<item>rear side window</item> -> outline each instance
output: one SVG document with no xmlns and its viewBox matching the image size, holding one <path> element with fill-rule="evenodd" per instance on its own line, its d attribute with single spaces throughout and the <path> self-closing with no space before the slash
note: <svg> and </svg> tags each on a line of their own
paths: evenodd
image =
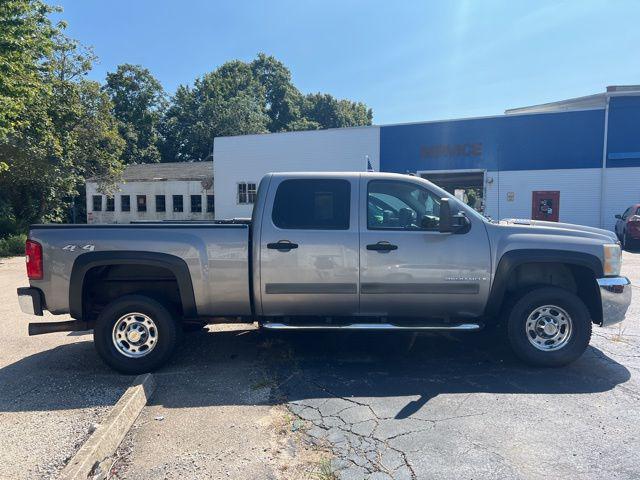
<svg viewBox="0 0 640 480">
<path fill-rule="evenodd" d="M 279 186 L 275 196 L 272 217 L 273 222 L 276 227 L 284 229 L 349 230 L 350 204 L 350 184 L 347 180 L 319 179 L 284 180 Z"/>
</svg>

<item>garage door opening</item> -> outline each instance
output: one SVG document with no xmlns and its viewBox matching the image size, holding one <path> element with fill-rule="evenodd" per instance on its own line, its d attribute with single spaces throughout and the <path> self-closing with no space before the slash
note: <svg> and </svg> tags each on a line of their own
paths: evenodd
<svg viewBox="0 0 640 480">
<path fill-rule="evenodd" d="M 417 173 L 422 177 L 437 185 L 478 211 L 484 213 L 485 203 L 484 193 L 485 191 L 485 170 L 474 170 L 472 171 L 422 171 Z"/>
</svg>

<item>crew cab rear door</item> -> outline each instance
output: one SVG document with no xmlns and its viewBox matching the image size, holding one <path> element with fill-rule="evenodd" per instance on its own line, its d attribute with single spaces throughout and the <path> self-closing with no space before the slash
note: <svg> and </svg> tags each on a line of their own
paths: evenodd
<svg viewBox="0 0 640 480">
<path fill-rule="evenodd" d="M 273 175 L 265 203 L 266 207 L 260 221 L 260 288 L 262 315 L 269 316 L 308 315 L 335 316 L 358 314 L 358 297 L 359 260 L 358 255 L 358 178 L 334 175 Z"/>
</svg>

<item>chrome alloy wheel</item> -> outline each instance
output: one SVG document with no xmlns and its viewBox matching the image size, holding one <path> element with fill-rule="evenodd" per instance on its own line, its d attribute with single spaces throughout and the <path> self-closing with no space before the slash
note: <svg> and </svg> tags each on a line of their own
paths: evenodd
<svg viewBox="0 0 640 480">
<path fill-rule="evenodd" d="M 113 344 L 120 353 L 129 358 L 138 358 L 148 355 L 155 347 L 158 341 L 158 332 L 155 322 L 148 316 L 141 313 L 127 313 L 118 319 L 113 328 L 112 337 Z"/>
<path fill-rule="evenodd" d="M 563 348 L 568 342 L 571 336 L 573 323 L 569 314 L 563 309 L 557 306 L 551 305 L 546 305 L 536 308 L 528 317 L 525 326 L 528 340 L 536 348 L 543 351 L 554 351 Z"/>
</svg>

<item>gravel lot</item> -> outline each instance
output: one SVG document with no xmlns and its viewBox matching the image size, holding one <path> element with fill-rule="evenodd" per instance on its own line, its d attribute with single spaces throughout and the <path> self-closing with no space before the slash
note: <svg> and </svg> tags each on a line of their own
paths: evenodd
<svg viewBox="0 0 640 480">
<path fill-rule="evenodd" d="M 0 350 L 0 437 L 2 445 L 0 449 L 0 478 L 17 479 L 30 478 L 52 478 L 59 471 L 87 437 L 93 424 L 100 421 L 130 383 L 132 378 L 117 375 L 97 360 L 89 335 L 70 335 L 61 333 L 32 337 L 27 336 L 27 324 L 36 318 L 20 313 L 15 288 L 28 285 L 23 258 L 0 259 L 0 320 L 2 324 L 3 338 Z M 67 320 L 67 317 L 55 317 L 48 315 L 45 320 Z"/>
<path fill-rule="evenodd" d="M 518 363 L 507 350 L 485 335 L 422 335 L 413 340 L 407 336 L 311 334 L 268 335 L 249 326 L 217 327 L 210 332 L 190 334 L 171 365 L 157 373 L 158 388 L 151 404 L 144 410 L 114 459 L 113 475 L 117 478 L 373 478 L 510 478 L 633 479 L 640 477 L 640 374 L 640 289 L 636 287 L 634 302 L 622 328 L 595 329 L 590 348 L 580 360 L 564 369 L 531 369 Z M 25 331 L 29 316 L 19 313 L 14 287 L 26 284 L 22 259 L 0 260 L 0 309 L 6 332 L 0 356 L 0 435 L 4 447 L 0 452 L 0 478 L 47 478 L 54 475 L 132 380 L 113 373 L 101 364 L 88 337 L 57 334 L 28 338 Z M 640 254 L 625 252 L 623 273 L 640 286 Z M 327 447 L 332 453 L 331 465 L 325 462 Z"/>
</svg>

